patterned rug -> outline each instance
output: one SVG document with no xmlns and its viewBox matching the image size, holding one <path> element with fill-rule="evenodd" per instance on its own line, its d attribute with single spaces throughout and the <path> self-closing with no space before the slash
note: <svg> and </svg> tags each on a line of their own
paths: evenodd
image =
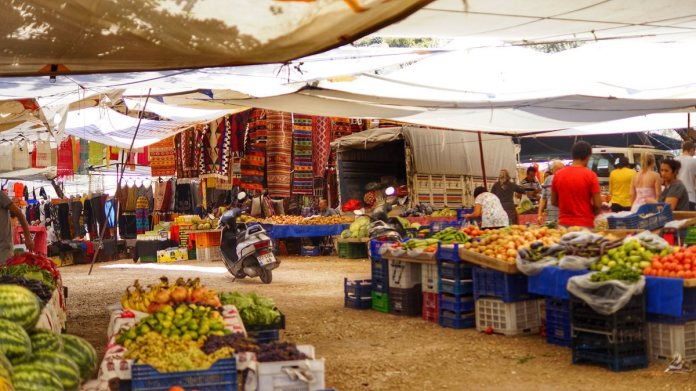
<svg viewBox="0 0 696 391">
<path fill-rule="evenodd" d="M 228 176 L 230 149 L 229 117 L 224 117 L 208 124 L 205 130 L 201 135 L 200 149 L 201 147 L 199 174 L 200 178 L 215 178 L 226 179 Z"/>
<path fill-rule="evenodd" d="M 150 155 L 150 162 L 152 174 L 153 177 L 168 176 L 174 176 L 176 172 L 176 150 L 174 137 L 169 137 L 151 145 L 149 149 Z"/>
<path fill-rule="evenodd" d="M 241 162 L 241 189 L 249 190 L 263 191 L 264 185 L 267 138 L 268 134 L 267 129 L 267 118 L 265 110 L 259 109 L 253 109 L 249 116 L 248 128 L 244 156 Z"/>
<path fill-rule="evenodd" d="M 279 197 L 286 198 L 291 196 L 292 168 L 293 130 L 292 114 L 285 112 L 271 111 L 267 111 L 267 179 L 269 195 L 272 197 Z"/>
<path fill-rule="evenodd" d="M 230 135 L 231 139 L 230 149 L 233 153 L 236 152 L 242 154 L 244 150 L 244 142 L 248 124 L 249 116 L 251 112 L 250 110 L 242 112 L 229 116 Z"/>
<path fill-rule="evenodd" d="M 312 138 L 313 117 L 304 115 L 295 114 L 293 117 L 293 184 L 292 193 L 295 195 L 313 195 Z"/>
<path fill-rule="evenodd" d="M 200 139 L 200 134 L 206 125 L 198 125 L 176 135 L 175 143 L 179 157 L 177 160 L 177 178 L 197 178 L 199 173 L 199 167 L 200 149 L 197 141 Z"/>
<path fill-rule="evenodd" d="M 324 178 L 328 164 L 330 151 L 331 125 L 331 118 L 318 116 L 314 118 L 312 133 L 313 163 L 313 170 L 314 176 Z"/>
</svg>

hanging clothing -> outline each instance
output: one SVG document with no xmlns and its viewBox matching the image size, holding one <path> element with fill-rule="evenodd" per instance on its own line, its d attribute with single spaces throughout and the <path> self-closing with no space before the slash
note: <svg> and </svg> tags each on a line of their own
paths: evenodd
<svg viewBox="0 0 696 391">
<path fill-rule="evenodd" d="M 193 208 L 191 194 L 191 188 L 189 184 L 176 184 L 176 211 L 180 214 L 193 214 Z"/>
<path fill-rule="evenodd" d="M 190 184 L 191 190 L 192 205 L 194 208 L 197 207 L 203 204 L 202 199 L 201 187 L 203 186 L 203 182 L 193 182 Z"/>
<path fill-rule="evenodd" d="M 137 189 L 135 185 L 134 185 L 127 188 L 127 200 L 126 202 L 124 211 L 129 212 L 135 212 L 136 207 L 137 195 Z"/>
<path fill-rule="evenodd" d="M 80 200 L 76 200 L 71 203 L 71 207 L 72 211 L 71 214 L 74 228 L 75 232 L 75 236 L 79 237 L 84 235 L 84 227 L 80 224 L 81 221 L 83 206 L 82 202 Z"/>
<path fill-rule="evenodd" d="M 164 183 L 164 193 L 160 210 L 161 212 L 166 213 L 173 211 L 172 204 L 174 198 L 174 189 L 173 180 L 169 180 Z"/>
<path fill-rule="evenodd" d="M 119 229 L 121 237 L 125 239 L 133 239 L 137 237 L 137 229 L 136 218 L 135 214 L 122 214 L 119 218 Z"/>
<path fill-rule="evenodd" d="M 154 212 L 158 212 L 162 211 L 163 204 L 166 188 L 166 183 L 160 181 L 155 183 L 154 204 Z"/>
<path fill-rule="evenodd" d="M 106 223 L 109 228 L 114 228 L 116 220 L 116 200 L 112 199 L 107 199 L 104 204 L 104 210 L 106 218 Z"/>
<path fill-rule="evenodd" d="M 149 230 L 149 222 L 148 201 L 146 196 L 142 195 L 137 198 L 135 215 L 136 217 L 136 225 L 137 233 L 141 234 Z"/>
<path fill-rule="evenodd" d="M 50 144 L 48 141 L 38 140 L 34 143 L 34 150 L 33 155 L 35 156 L 34 163 L 33 167 L 38 168 L 45 168 L 51 165 L 51 151 Z"/>
<path fill-rule="evenodd" d="M 57 155 L 57 177 L 63 177 L 70 176 L 74 175 L 73 164 L 73 148 L 72 137 L 68 136 L 67 138 L 63 139 L 59 145 Z"/>
<path fill-rule="evenodd" d="M 7 171 L 13 171 L 14 168 L 13 163 L 13 143 L 4 142 L 0 144 L 0 171 L 6 172 Z"/>
<path fill-rule="evenodd" d="M 13 185 L 13 193 L 14 193 L 13 197 L 18 198 L 23 198 L 24 196 L 24 191 L 25 187 L 23 183 L 19 182 L 15 182 Z"/>
<path fill-rule="evenodd" d="M 284 112 L 272 111 L 267 111 L 267 123 L 268 127 L 267 134 L 267 184 L 269 195 L 273 197 L 289 197 L 291 194 L 292 170 L 292 131 L 293 127 L 292 118 L 292 114 Z"/>
<path fill-rule="evenodd" d="M 72 233 L 70 227 L 70 218 L 69 205 L 67 202 L 63 202 L 58 205 L 58 220 L 61 228 L 60 231 L 60 238 L 63 240 L 70 240 L 73 238 Z"/>
<path fill-rule="evenodd" d="M 13 166 L 15 170 L 31 168 L 31 157 L 28 148 L 28 144 L 26 140 L 19 140 L 14 143 L 13 148 L 13 153 L 12 158 L 13 162 Z"/>
</svg>

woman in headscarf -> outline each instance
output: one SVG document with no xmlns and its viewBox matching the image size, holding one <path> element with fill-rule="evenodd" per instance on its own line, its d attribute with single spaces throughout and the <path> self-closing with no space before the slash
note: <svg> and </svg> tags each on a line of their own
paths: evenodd
<svg viewBox="0 0 696 391">
<path fill-rule="evenodd" d="M 517 219 L 517 215 L 513 198 L 514 193 L 524 194 L 525 190 L 523 187 L 511 181 L 510 173 L 505 169 L 501 169 L 498 180 L 492 187 L 491 192 L 498 197 L 509 219 L 510 225 L 516 224 Z"/>
</svg>

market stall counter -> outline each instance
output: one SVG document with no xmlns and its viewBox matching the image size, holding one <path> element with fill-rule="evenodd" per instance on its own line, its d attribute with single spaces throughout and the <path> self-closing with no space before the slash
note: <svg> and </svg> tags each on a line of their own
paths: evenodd
<svg viewBox="0 0 696 391">
<path fill-rule="evenodd" d="M 137 262 L 139 259 L 141 263 L 148 262 L 157 262 L 157 251 L 166 249 L 172 247 L 178 247 L 178 243 L 172 240 L 138 240 L 135 244 L 133 255 L 133 261 Z"/>
<path fill-rule="evenodd" d="M 273 239 L 292 238 L 322 237 L 327 236 L 335 236 L 340 235 L 342 231 L 348 229 L 349 224 L 312 225 L 288 225 L 266 224 L 261 224 L 266 231 L 269 237 Z"/>
</svg>

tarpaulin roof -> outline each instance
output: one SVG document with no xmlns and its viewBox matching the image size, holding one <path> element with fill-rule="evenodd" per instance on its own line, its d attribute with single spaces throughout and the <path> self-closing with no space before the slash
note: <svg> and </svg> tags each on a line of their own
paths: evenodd
<svg viewBox="0 0 696 391">
<path fill-rule="evenodd" d="M 636 38 L 669 41 L 694 38 L 696 34 L 696 25 L 693 2 L 681 0 L 576 0 L 570 1 L 540 0 L 511 1 L 507 0 L 438 0 L 426 6 L 401 22 L 393 24 L 379 31 L 376 35 L 384 36 L 419 37 L 488 37 L 522 42 L 527 41 L 596 40 L 622 38 Z"/>
<path fill-rule="evenodd" d="M 415 173 L 422 173 L 452 175 L 458 175 L 465 174 L 477 176 L 482 176 L 478 135 L 473 133 L 448 131 L 448 130 L 422 128 L 405 126 L 393 128 L 378 128 L 342 137 L 332 142 L 331 146 L 339 151 L 343 149 L 370 149 L 382 144 L 404 138 L 411 147 Z M 503 168 L 514 171 L 516 164 L 515 148 L 511 137 L 481 134 L 487 177 L 497 173 Z"/>
<path fill-rule="evenodd" d="M 0 75 L 34 75 L 54 73 L 83 73 L 193 68 L 284 62 L 348 43 L 406 16 L 431 0 L 160 0 L 86 0 L 66 1 L 44 0 L 12 0 L 0 2 L 0 48 Z"/>
</svg>

